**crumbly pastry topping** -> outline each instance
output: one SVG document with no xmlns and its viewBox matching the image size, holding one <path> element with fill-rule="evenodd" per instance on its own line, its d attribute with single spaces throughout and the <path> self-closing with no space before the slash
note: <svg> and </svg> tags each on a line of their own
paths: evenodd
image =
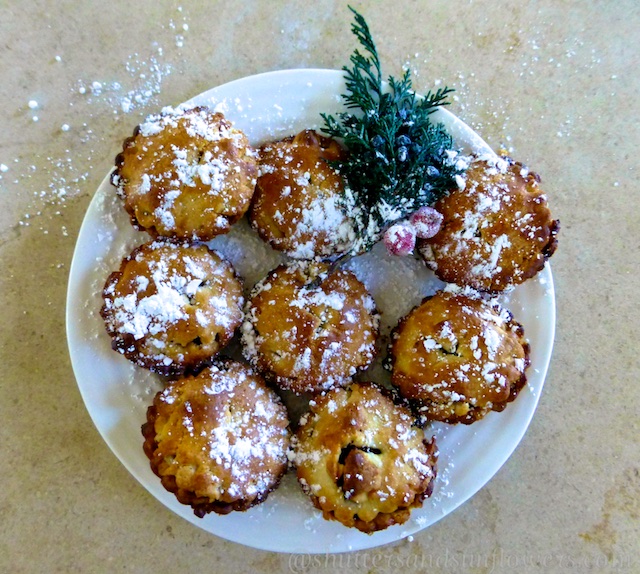
<svg viewBox="0 0 640 574">
<path fill-rule="evenodd" d="M 396 404 L 373 383 L 355 383 L 345 389 L 337 389 L 322 395 L 312 402 L 310 411 L 302 420 L 294 442 L 294 459 L 300 484 L 326 519 L 336 520 L 347 526 L 369 533 L 406 522 L 412 508 L 419 507 L 431 493 L 436 472 L 437 455 L 435 441 L 426 439 L 423 430 L 414 424 L 415 420 L 408 408 Z"/>
<path fill-rule="evenodd" d="M 502 291 L 521 283 L 540 271 L 557 246 L 558 222 L 552 219 L 545 196 L 539 186 L 539 177 L 511 159 L 494 156 L 481 156 L 473 161 L 459 187 L 440 199 L 433 207 L 444 216 L 440 232 L 432 238 L 419 241 L 419 251 L 426 262 L 442 280 L 488 292 Z"/>
<path fill-rule="evenodd" d="M 201 516 L 211 511 L 223 514 L 236 510 L 244 510 L 264 500 L 278 484 L 287 467 L 290 442 L 289 422 L 286 409 L 279 398 L 252 369 L 235 361 L 225 360 L 216 362 L 196 376 L 173 381 L 155 397 L 142 431 L 145 438 L 145 451 L 150 460 L 153 471 L 160 477 L 165 488 L 174 493 L 180 502 L 191 505 L 196 515 Z"/>
<path fill-rule="evenodd" d="M 402 319 L 392 334 L 390 348 L 390 364 L 392 372 L 392 382 L 403 396 L 409 399 L 426 420 L 437 420 L 452 423 L 460 422 L 468 424 L 476 421 L 492 410 L 500 411 L 515 398 L 526 382 L 525 370 L 529 364 L 529 344 L 525 341 L 523 327 L 515 322 L 507 310 L 492 305 L 479 297 L 441 291 L 426 300 Z"/>
<path fill-rule="evenodd" d="M 269 378 L 283 388 L 299 393 L 314 392 L 348 384 L 352 376 L 372 362 L 375 356 L 375 343 L 379 328 L 379 317 L 373 300 L 362 283 L 349 271 L 341 270 L 328 274 L 326 263 L 298 262 L 280 266 L 255 286 L 247 303 L 242 332 L 243 351 L 246 358 Z"/>
<path fill-rule="evenodd" d="M 324 258 L 347 251 L 355 239 L 354 221 L 350 218 L 342 177 L 329 163 L 344 156 L 345 152 L 336 141 L 322 136 L 311 130 L 304 130 L 295 136 L 264 145 L 259 151 L 259 175 L 249 217 L 252 225 L 264 240 L 274 247 L 297 259 Z"/>
<path fill-rule="evenodd" d="M 112 175 L 112 180 L 135 227 L 148 231 L 150 235 L 186 239 L 208 240 L 219 234 L 229 232 L 230 226 L 247 212 L 254 189 L 257 173 L 257 158 L 245 135 L 220 113 L 216 113 L 204 107 L 186 108 L 167 107 L 159 114 L 151 116 L 124 143 L 122 152 L 116 157 L 116 169 Z"/>
<path fill-rule="evenodd" d="M 229 263 L 205 245 L 192 245 L 155 240 L 138 247 L 122 262 L 120 270 L 110 275 L 103 290 L 103 306 L 101 312 L 115 349 L 137 364 L 163 374 L 176 374 L 199 367 L 225 346 L 242 320 L 244 300 L 242 284 Z"/>
</svg>

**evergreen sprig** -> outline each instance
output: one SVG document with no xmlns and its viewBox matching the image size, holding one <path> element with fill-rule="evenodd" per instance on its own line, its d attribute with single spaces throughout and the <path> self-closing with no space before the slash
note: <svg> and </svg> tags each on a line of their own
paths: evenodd
<svg viewBox="0 0 640 574">
<path fill-rule="evenodd" d="M 348 111 L 333 115 L 321 114 L 324 121 L 323 131 L 329 135 L 341 139 L 349 152 L 348 158 L 335 164 L 346 180 L 348 201 L 354 211 L 359 240 L 353 251 L 360 252 L 370 249 L 390 224 L 406 217 L 421 206 L 431 204 L 455 186 L 455 176 L 462 172 L 451 159 L 453 140 L 442 124 L 432 122 L 430 116 L 439 106 L 448 105 L 446 98 L 453 90 L 446 87 L 419 97 L 413 91 L 410 71 L 406 69 L 400 79 L 389 76 L 386 88 L 383 82 L 380 59 L 369 28 L 363 16 L 350 7 L 355 17 L 351 28 L 363 51 L 356 49 L 350 58 L 351 67 L 344 66 L 346 90 L 342 97 Z"/>
</svg>

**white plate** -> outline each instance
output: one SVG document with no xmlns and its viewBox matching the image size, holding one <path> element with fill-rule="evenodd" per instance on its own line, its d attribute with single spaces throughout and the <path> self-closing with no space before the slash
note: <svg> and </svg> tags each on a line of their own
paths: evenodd
<svg viewBox="0 0 640 574">
<path fill-rule="evenodd" d="M 107 444 L 133 476 L 164 505 L 194 524 L 222 538 L 261 549 L 283 552 L 327 553 L 364 549 L 395 541 L 427 527 L 454 510 L 489 481 L 516 448 L 528 426 L 538 402 L 550 358 L 555 329 L 555 304 L 551 271 L 547 266 L 539 276 L 514 290 L 506 303 L 524 327 L 532 348 L 529 384 L 503 413 L 492 413 L 472 426 L 434 424 L 440 453 L 438 476 L 434 494 L 421 509 L 414 510 L 409 521 L 370 536 L 322 519 L 290 474 L 265 503 L 246 512 L 224 516 L 210 515 L 201 520 L 162 488 L 143 452 L 140 428 L 145 419 L 146 409 L 159 385 L 158 379 L 112 351 L 99 311 L 101 304 L 101 290 L 107 276 L 135 246 L 149 239 L 146 234 L 134 231 L 106 176 L 89 206 L 78 238 L 69 279 L 67 307 L 67 331 L 70 354 L 77 382 L 89 413 Z M 340 94 L 344 92 L 343 72 L 330 70 L 288 70 L 252 76 L 213 89 L 194 98 L 189 103 L 217 106 L 256 144 L 322 125 L 319 113 L 342 110 Z M 383 329 L 386 333 L 397 319 L 440 285 L 431 273 L 412 258 L 389 257 L 379 244 L 371 253 L 351 262 L 351 267 L 368 286 L 383 314 Z M 243 220 L 226 236 L 217 238 L 210 244 L 227 255 L 250 287 L 280 261 L 281 256 L 262 243 Z M 488 150 L 487 144 L 465 124 L 444 109 L 435 116 L 449 127 L 459 145 L 466 149 Z M 378 366 L 371 371 L 372 379 L 386 376 Z"/>
</svg>

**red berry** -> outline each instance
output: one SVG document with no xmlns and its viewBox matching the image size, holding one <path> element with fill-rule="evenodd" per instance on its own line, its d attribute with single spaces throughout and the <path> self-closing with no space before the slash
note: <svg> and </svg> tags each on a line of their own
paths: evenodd
<svg viewBox="0 0 640 574">
<path fill-rule="evenodd" d="M 416 242 L 416 233 L 413 227 L 407 223 L 403 222 L 394 225 L 387 229 L 383 238 L 384 243 L 388 251 L 391 255 L 406 256 L 413 252 Z"/>
<path fill-rule="evenodd" d="M 443 215 L 430 206 L 423 206 L 411 215 L 410 220 L 411 225 L 414 227 L 417 237 L 425 239 L 433 237 L 439 232 L 443 219 Z"/>
</svg>

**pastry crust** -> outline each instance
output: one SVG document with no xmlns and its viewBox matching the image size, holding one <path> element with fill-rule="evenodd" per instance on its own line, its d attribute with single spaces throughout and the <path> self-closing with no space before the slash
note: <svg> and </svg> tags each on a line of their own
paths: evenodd
<svg viewBox="0 0 640 574">
<path fill-rule="evenodd" d="M 146 231 L 153 236 L 207 241 L 230 230 L 231 225 L 240 219 L 248 209 L 254 191 L 257 174 L 257 158 L 245 135 L 220 114 L 203 107 L 188 108 L 165 108 L 160 115 L 151 116 L 135 130 L 133 136 L 124 141 L 123 150 L 116 158 L 116 167 L 111 180 L 121 198 L 135 228 Z"/>
<path fill-rule="evenodd" d="M 231 339 L 242 320 L 244 300 L 242 283 L 229 262 L 203 244 L 195 245 L 156 240 L 139 246 L 121 262 L 120 269 L 109 276 L 103 290 L 103 304 L 101 312 L 108 333 L 112 339 L 112 347 L 137 365 L 165 375 L 176 375 L 197 370 L 209 362 Z"/>
<path fill-rule="evenodd" d="M 197 516 L 201 517 L 210 512 L 226 514 L 232 511 L 243 511 L 263 501 L 276 488 L 288 465 L 287 453 L 290 445 L 289 423 L 286 409 L 275 392 L 267 387 L 262 378 L 246 365 L 230 360 L 219 360 L 196 376 L 175 380 L 157 394 L 147 413 L 147 422 L 143 425 L 144 451 L 149 459 L 153 472 L 160 478 L 164 488 L 173 493 L 181 503 L 191 506 Z"/>
<path fill-rule="evenodd" d="M 416 426 L 414 417 L 408 408 L 397 404 L 377 386 L 371 383 L 355 383 L 345 389 L 336 389 L 320 396 L 311 405 L 311 410 L 302 420 L 294 442 L 294 458 L 299 482 L 316 507 L 321 510 L 325 519 L 337 521 L 366 533 L 382 530 L 392 525 L 406 522 L 412 509 L 422 506 L 423 500 L 432 494 L 436 472 L 437 453 L 435 439 L 427 440 L 422 429 Z"/>
<path fill-rule="evenodd" d="M 327 275 L 328 264 L 313 262 L 297 262 L 287 266 L 282 264 L 256 285 L 247 303 L 242 332 L 244 356 L 262 373 L 281 388 L 297 393 L 316 392 L 348 384 L 357 371 L 366 368 L 375 358 L 375 344 L 379 329 L 379 317 L 373 300 L 362 283 L 351 272 L 341 269 Z"/>
<path fill-rule="evenodd" d="M 400 321 L 391 336 L 390 352 L 391 380 L 402 396 L 409 400 L 423 418 L 451 423 L 473 423 L 492 411 L 502 411 L 508 403 L 514 400 L 527 381 L 525 371 L 529 364 L 529 346 L 525 339 L 523 327 L 515 321 L 509 311 L 490 304 L 480 298 L 440 291 L 425 300 Z"/>
<path fill-rule="evenodd" d="M 264 145 L 259 151 L 259 175 L 249 215 L 251 224 L 261 237 L 277 250 L 283 251 L 293 258 L 300 259 L 326 258 L 347 251 L 355 238 L 354 226 L 348 216 L 342 176 L 328 162 L 344 159 L 346 152 L 335 140 L 320 135 L 312 130 L 304 130 L 295 136 Z"/>
<path fill-rule="evenodd" d="M 552 218 L 545 195 L 539 187 L 539 177 L 511 159 L 497 157 L 476 159 L 467 170 L 464 189 L 455 189 L 435 203 L 434 208 L 444 216 L 440 231 L 432 238 L 418 241 L 418 251 L 427 264 L 442 281 L 462 286 L 468 286 L 483 292 L 499 292 L 519 284 L 532 277 L 542 270 L 546 261 L 554 252 L 557 246 L 558 221 Z"/>
</svg>

